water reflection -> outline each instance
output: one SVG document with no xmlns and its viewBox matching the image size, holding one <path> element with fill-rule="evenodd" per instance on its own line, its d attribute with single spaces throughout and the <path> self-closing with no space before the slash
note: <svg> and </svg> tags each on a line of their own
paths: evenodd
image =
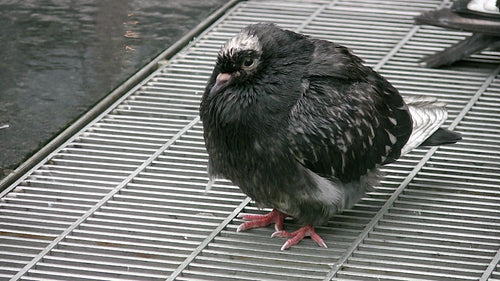
<svg viewBox="0 0 500 281">
<path fill-rule="evenodd" d="M 45 142 L 102 97 L 201 21 L 215 9 L 223 4 L 224 0 L 172 0 L 168 1 L 156 0 L 127 1 L 123 0 L 89 0 L 69 1 L 65 0 L 43 1 L 26 0 L 22 1 L 0 0 L 0 41 L 2 45 L 0 49 L 0 170 L 0 178 L 4 169 L 18 163 L 30 152 L 36 150 L 41 143 Z"/>
</svg>

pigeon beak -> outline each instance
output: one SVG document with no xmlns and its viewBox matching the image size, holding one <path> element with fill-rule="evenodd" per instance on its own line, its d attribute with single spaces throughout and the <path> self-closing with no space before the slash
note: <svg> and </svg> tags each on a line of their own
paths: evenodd
<svg viewBox="0 0 500 281">
<path fill-rule="evenodd" d="M 230 80 L 231 76 L 231 74 L 229 73 L 219 73 L 216 79 L 216 84 L 221 84 L 221 85 L 226 83 Z"/>
<path fill-rule="evenodd" d="M 215 84 L 212 88 L 210 92 L 210 94 L 215 94 L 219 92 L 228 84 L 232 77 L 233 76 L 229 73 L 219 73 L 216 78 Z"/>
</svg>

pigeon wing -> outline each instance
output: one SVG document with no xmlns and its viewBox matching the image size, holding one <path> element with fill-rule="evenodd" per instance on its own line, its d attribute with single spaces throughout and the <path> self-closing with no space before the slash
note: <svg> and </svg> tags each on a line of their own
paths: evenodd
<svg viewBox="0 0 500 281">
<path fill-rule="evenodd" d="M 363 65 L 358 57 L 352 55 L 348 49 L 330 42 L 318 40 L 312 61 L 303 79 L 303 93 L 290 112 L 288 132 L 289 149 L 298 161 L 313 172 L 325 177 L 335 177 L 345 182 L 357 179 L 379 165 L 389 163 L 398 158 L 412 131 L 412 123 L 408 108 L 396 89 L 388 82 L 370 68 Z"/>
</svg>

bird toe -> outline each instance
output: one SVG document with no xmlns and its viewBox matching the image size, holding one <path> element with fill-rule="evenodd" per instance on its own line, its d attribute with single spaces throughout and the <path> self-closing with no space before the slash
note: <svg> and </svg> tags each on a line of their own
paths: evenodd
<svg viewBox="0 0 500 281">
<path fill-rule="evenodd" d="M 283 229 L 283 220 L 285 216 L 280 212 L 276 209 L 267 214 L 263 215 L 240 214 L 236 217 L 246 220 L 247 221 L 239 225 L 236 231 L 240 232 L 248 229 L 260 227 L 264 227 L 272 223 L 276 224 L 275 225 L 275 231 L 279 231 Z"/>
<path fill-rule="evenodd" d="M 293 232 L 288 232 L 283 230 L 274 232 L 270 237 L 283 237 L 290 238 L 285 242 L 281 248 L 281 250 L 285 250 L 299 243 L 304 237 L 308 236 L 317 243 L 320 247 L 324 248 L 328 248 L 326 244 L 321 237 L 317 234 L 312 226 L 308 225 L 309 226 L 304 226 Z"/>
</svg>

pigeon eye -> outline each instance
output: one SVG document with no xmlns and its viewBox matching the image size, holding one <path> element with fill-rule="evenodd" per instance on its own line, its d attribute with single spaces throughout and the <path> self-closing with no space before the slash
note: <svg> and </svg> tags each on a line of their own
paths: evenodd
<svg viewBox="0 0 500 281">
<path fill-rule="evenodd" d="M 248 58 L 244 60 L 243 65 L 243 66 L 248 67 L 252 66 L 254 63 L 254 59 L 250 58 Z"/>
</svg>

